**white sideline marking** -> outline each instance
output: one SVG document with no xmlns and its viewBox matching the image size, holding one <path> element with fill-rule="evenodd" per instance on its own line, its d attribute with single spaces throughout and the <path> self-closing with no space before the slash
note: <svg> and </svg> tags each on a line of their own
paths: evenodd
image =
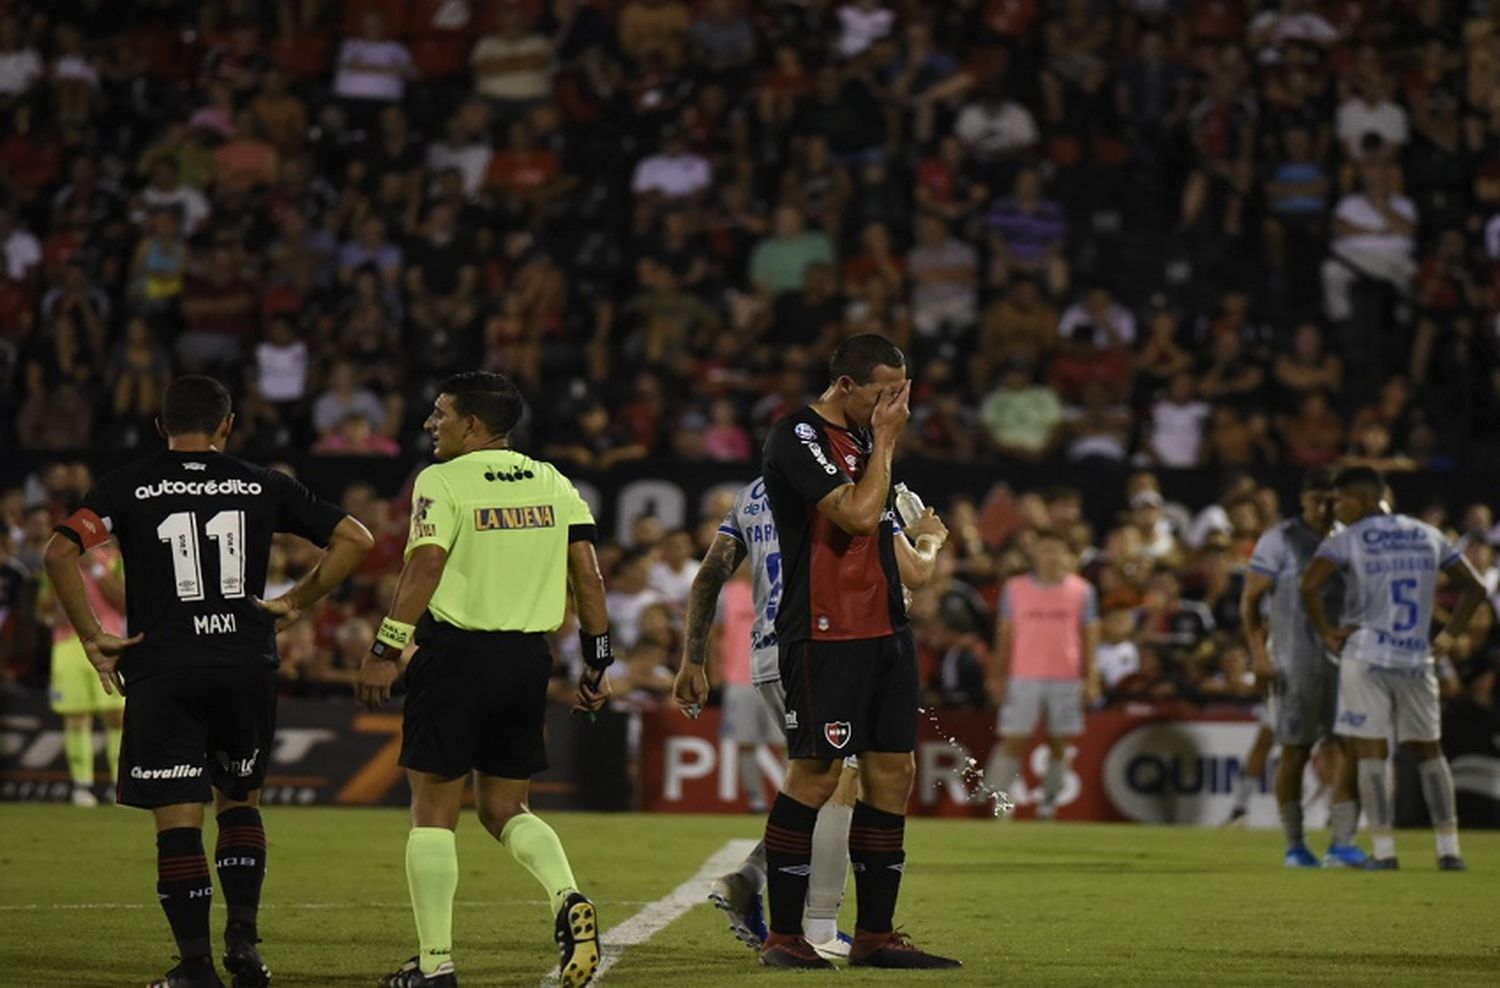
<svg viewBox="0 0 1500 988">
<path fill-rule="evenodd" d="M 706 902 L 709 884 L 716 878 L 738 866 L 757 843 L 749 839 L 736 839 L 730 841 L 706 860 L 695 875 L 661 898 L 647 904 L 630 918 L 604 931 L 601 937 L 602 957 L 595 979 L 600 981 L 628 948 L 645 942 L 696 906 Z M 558 985 L 558 972 L 554 969 L 539 983 L 544 988 Z"/>
</svg>

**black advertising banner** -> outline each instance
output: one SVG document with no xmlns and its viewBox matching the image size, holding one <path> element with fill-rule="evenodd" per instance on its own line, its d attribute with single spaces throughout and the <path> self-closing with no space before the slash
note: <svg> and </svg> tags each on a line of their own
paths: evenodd
<svg viewBox="0 0 1500 988">
<path fill-rule="evenodd" d="M 398 712 L 366 713 L 351 701 L 284 699 L 278 704 L 278 731 L 262 800 L 271 805 L 405 806 L 409 800 L 403 771 L 398 764 L 402 721 Z M 551 707 L 548 712 L 547 729 L 550 769 L 533 782 L 533 805 L 548 809 L 620 810 L 632 805 L 627 743 L 628 715 L 612 712 L 601 712 L 594 722 L 571 714 L 563 707 Z M 49 710 L 43 694 L 19 690 L 0 697 L 0 801 L 65 801 L 70 794 L 60 718 Z M 103 733 L 96 733 L 98 784 L 106 784 Z"/>
</svg>

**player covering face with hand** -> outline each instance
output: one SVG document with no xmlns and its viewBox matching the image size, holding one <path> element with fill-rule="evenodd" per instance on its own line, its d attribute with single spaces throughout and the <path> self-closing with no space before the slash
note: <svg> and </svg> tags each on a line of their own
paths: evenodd
<svg viewBox="0 0 1500 988">
<path fill-rule="evenodd" d="M 213 800 L 217 816 L 216 866 L 227 907 L 224 963 L 236 988 L 264 988 L 271 975 L 258 950 L 258 907 L 266 866 L 266 840 L 258 805 L 275 731 L 276 632 L 344 580 L 374 544 L 370 534 L 359 522 L 284 475 L 223 454 L 233 423 L 228 392 L 216 380 L 190 376 L 176 380 L 165 393 L 158 423 L 169 448 L 101 478 L 46 546 L 47 574 L 105 690 L 126 695 L 118 802 L 151 810 L 155 818 L 158 865 L 157 893 L 176 940 L 181 962 L 152 988 L 214 988 L 222 985 L 211 957 L 210 911 L 213 889 L 202 839 L 203 803 Z M 128 638 L 105 630 L 92 606 L 79 571 L 81 556 L 114 536 L 123 558 Z M 316 565 L 285 595 L 262 602 L 274 533 L 286 531 L 328 548 Z"/>
</svg>

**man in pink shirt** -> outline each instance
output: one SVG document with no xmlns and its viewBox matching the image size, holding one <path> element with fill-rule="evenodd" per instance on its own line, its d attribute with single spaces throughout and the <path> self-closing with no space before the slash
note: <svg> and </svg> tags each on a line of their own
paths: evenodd
<svg viewBox="0 0 1500 988">
<path fill-rule="evenodd" d="M 1095 661 L 1099 638 L 1097 595 L 1091 585 L 1072 571 L 1074 561 L 1070 548 L 1060 535 L 1042 532 L 1032 549 L 1033 573 L 1012 578 L 1003 587 L 997 631 L 992 695 L 1001 708 L 998 728 L 1004 747 L 995 784 L 1005 790 L 1019 777 L 1021 760 L 1044 712 L 1050 754 L 1037 818 L 1054 818 L 1058 794 L 1066 774 L 1069 744 L 1084 731 L 1083 704 L 1094 703 L 1102 693 Z"/>
<path fill-rule="evenodd" d="M 722 699 L 721 737 L 733 741 L 737 747 L 739 776 L 752 813 L 763 814 L 768 810 L 765 785 L 756 762 L 756 749 L 759 744 L 780 745 L 784 742 L 780 725 L 752 682 L 751 661 L 753 630 L 757 615 L 748 568 L 741 567 L 720 593 L 717 642 Z"/>
</svg>

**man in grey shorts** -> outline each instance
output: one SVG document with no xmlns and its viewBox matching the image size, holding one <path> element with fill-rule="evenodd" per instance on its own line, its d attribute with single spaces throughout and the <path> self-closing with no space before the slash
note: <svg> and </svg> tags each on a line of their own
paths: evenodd
<svg viewBox="0 0 1500 988">
<path fill-rule="evenodd" d="M 1396 870 L 1393 801 L 1387 785 L 1388 737 L 1414 749 L 1424 798 L 1436 830 L 1439 869 L 1454 871 L 1465 869 L 1459 850 L 1454 782 L 1440 743 L 1441 723 L 1435 660 L 1446 655 L 1484 597 L 1484 587 L 1464 556 L 1437 529 L 1405 515 L 1383 513 L 1380 503 L 1386 487 L 1380 473 L 1366 466 L 1344 469 L 1335 480 L 1335 512 L 1346 527 L 1325 539 L 1304 575 L 1301 588 L 1304 607 L 1327 647 L 1341 656 L 1336 732 L 1351 739 L 1356 753 L 1360 799 L 1370 824 L 1374 852 L 1365 866 L 1372 870 Z M 1446 626 L 1431 638 L 1438 573 L 1443 573 L 1460 592 Z M 1328 618 L 1323 603 L 1323 587 L 1340 571 L 1345 578 L 1344 611 L 1339 625 Z"/>
<path fill-rule="evenodd" d="M 1316 869 L 1321 862 L 1306 846 L 1302 812 L 1304 770 L 1315 745 L 1333 737 L 1339 671 L 1301 605 L 1301 578 L 1332 526 L 1333 470 L 1315 467 L 1304 476 L 1300 500 L 1301 513 L 1264 532 L 1254 548 L 1241 602 L 1241 616 L 1257 679 L 1270 684 L 1270 725 L 1282 750 L 1274 784 L 1278 809 L 1286 840 L 1285 866 Z M 1362 867 L 1367 856 L 1353 843 L 1359 810 L 1352 752 L 1342 751 L 1336 771 L 1330 816 L 1331 844 L 1321 864 L 1332 867 Z M 1341 610 L 1343 580 L 1334 577 L 1323 589 L 1325 612 L 1336 616 Z"/>
</svg>

